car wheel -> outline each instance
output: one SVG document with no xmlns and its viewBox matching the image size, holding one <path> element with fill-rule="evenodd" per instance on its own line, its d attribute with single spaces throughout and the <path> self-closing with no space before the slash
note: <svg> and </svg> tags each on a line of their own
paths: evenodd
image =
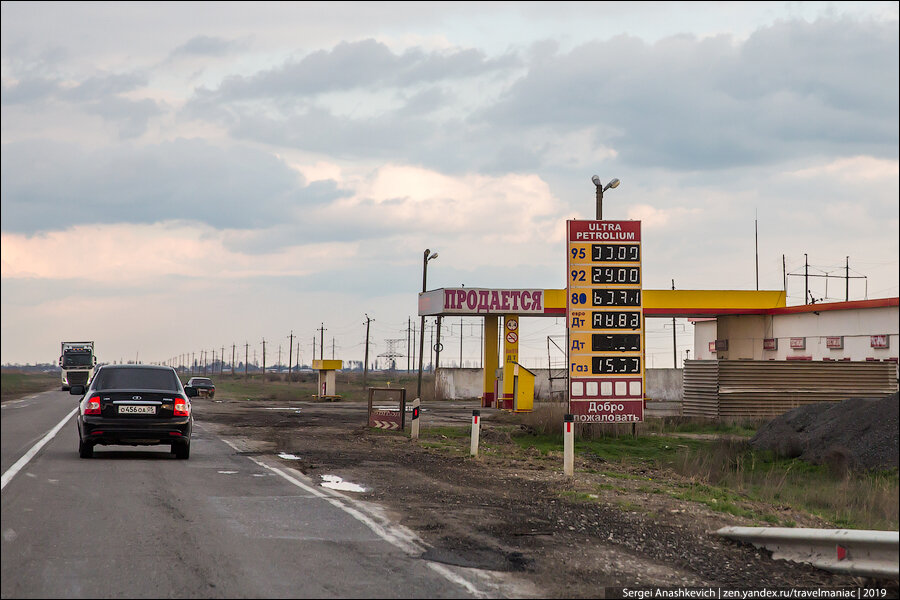
<svg viewBox="0 0 900 600">
<path fill-rule="evenodd" d="M 172 451 L 177 459 L 185 460 L 189 459 L 190 453 L 190 443 L 189 441 L 185 443 L 172 443 Z"/>
<path fill-rule="evenodd" d="M 93 458 L 93 445 L 85 442 L 79 439 L 79 454 L 80 458 Z"/>
</svg>

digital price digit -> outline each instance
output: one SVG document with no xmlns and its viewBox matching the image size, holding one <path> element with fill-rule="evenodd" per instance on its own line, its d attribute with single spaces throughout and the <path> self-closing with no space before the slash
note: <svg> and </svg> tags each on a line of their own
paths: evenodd
<svg viewBox="0 0 900 600">
<path fill-rule="evenodd" d="M 592 311 L 592 329 L 639 329 L 641 326 L 641 311 Z"/>
<path fill-rule="evenodd" d="M 640 357 L 592 357 L 592 374 L 598 375 L 605 374 L 637 374 L 641 372 Z"/>
<path fill-rule="evenodd" d="M 592 244 L 592 260 L 596 262 L 599 261 L 609 261 L 640 262 L 640 246 L 637 244 Z"/>
<path fill-rule="evenodd" d="M 591 282 L 594 284 L 640 284 L 640 267 L 591 267 Z"/>
<path fill-rule="evenodd" d="M 592 334 L 591 339 L 591 352 L 640 351 L 640 334 Z"/>
<path fill-rule="evenodd" d="M 641 306 L 641 289 L 592 289 L 592 306 Z"/>
</svg>

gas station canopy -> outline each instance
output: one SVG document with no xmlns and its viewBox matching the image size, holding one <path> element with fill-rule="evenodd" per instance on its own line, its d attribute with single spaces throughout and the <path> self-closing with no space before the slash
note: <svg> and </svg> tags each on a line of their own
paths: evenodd
<svg viewBox="0 0 900 600">
<path fill-rule="evenodd" d="M 536 289 L 530 288 L 500 289 L 459 287 L 455 288 L 440 288 L 419 294 L 418 316 L 500 316 L 508 314 L 516 314 L 523 317 L 566 317 L 566 289 Z M 689 317 L 694 318 L 741 314 L 768 314 L 772 311 L 786 306 L 786 293 L 780 290 L 751 291 L 743 290 L 652 290 L 646 289 L 641 292 L 644 317 Z"/>
</svg>

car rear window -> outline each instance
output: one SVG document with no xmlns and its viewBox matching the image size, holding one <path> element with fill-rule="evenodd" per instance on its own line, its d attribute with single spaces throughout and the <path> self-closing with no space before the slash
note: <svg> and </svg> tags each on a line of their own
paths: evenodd
<svg viewBox="0 0 900 600">
<path fill-rule="evenodd" d="M 154 390 L 179 391 L 177 378 L 172 371 L 157 369 L 102 369 L 96 376 L 97 381 L 93 389 L 98 390 L 125 389 L 150 389 Z"/>
<path fill-rule="evenodd" d="M 197 378 L 195 378 L 192 380 L 194 384 L 212 384 L 212 381 L 209 379 Z"/>
</svg>

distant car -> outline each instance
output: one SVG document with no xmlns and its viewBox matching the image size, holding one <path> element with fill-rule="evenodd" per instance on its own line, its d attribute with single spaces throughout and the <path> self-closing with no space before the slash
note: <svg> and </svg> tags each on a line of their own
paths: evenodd
<svg viewBox="0 0 900 600">
<path fill-rule="evenodd" d="M 198 392 L 198 396 L 213 398 L 215 394 L 215 386 L 210 378 L 193 377 L 189 379 L 186 385 L 195 388 Z"/>
<path fill-rule="evenodd" d="M 178 459 L 189 459 L 192 427 L 193 422 L 190 398 L 197 396 L 197 390 L 191 386 L 183 387 L 174 368 L 151 365 L 106 365 L 99 368 L 88 386 L 72 385 L 69 394 L 82 396 L 76 420 L 79 436 L 79 454 L 81 458 L 92 458 L 95 445 L 168 445 Z"/>
</svg>

